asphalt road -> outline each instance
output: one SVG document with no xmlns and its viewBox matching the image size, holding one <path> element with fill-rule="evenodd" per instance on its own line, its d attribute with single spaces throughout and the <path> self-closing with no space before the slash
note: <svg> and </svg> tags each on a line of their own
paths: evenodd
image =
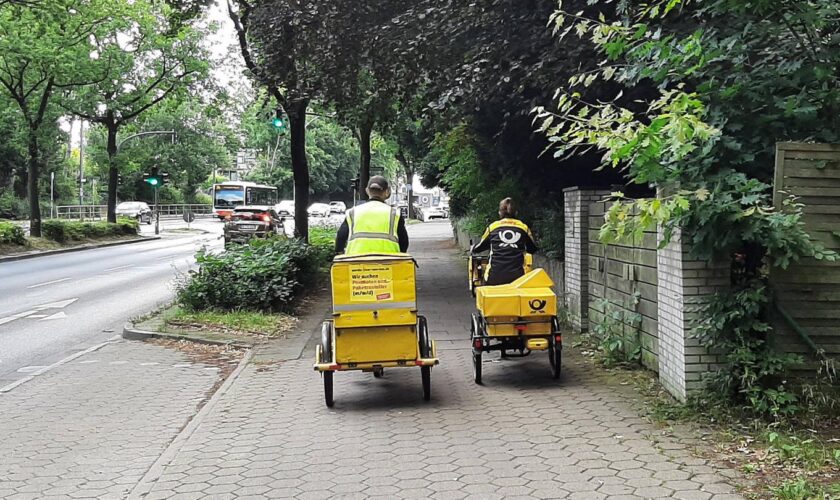
<svg viewBox="0 0 840 500">
<path fill-rule="evenodd" d="M 160 240 L 28 259 L 0 264 L 0 388 L 70 355 L 105 341 L 120 333 L 127 319 L 141 315 L 170 300 L 174 292 L 174 280 L 178 274 L 186 272 L 194 262 L 194 253 L 202 246 L 221 248 L 221 223 L 205 223 L 214 234 L 167 234 Z"/>
</svg>

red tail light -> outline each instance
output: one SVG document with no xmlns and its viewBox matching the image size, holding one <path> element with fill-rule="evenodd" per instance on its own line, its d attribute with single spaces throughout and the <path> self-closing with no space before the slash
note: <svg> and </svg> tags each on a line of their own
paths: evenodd
<svg viewBox="0 0 840 500">
<path fill-rule="evenodd" d="M 515 328 L 518 331 L 526 331 L 527 329 L 527 325 L 516 325 Z"/>
<path fill-rule="evenodd" d="M 264 214 L 260 216 L 260 219 L 265 222 L 270 222 L 271 219 L 269 215 L 268 214 Z"/>
</svg>

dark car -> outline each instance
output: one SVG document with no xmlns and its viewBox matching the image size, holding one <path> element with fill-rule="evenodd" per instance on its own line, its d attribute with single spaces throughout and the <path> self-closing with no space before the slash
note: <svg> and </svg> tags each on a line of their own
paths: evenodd
<svg viewBox="0 0 840 500">
<path fill-rule="evenodd" d="M 237 206 L 233 211 L 224 228 L 224 234 L 225 246 L 229 243 L 244 243 L 255 237 L 267 237 L 271 235 L 285 235 L 283 220 L 278 214 L 274 207 L 268 206 Z"/>
</svg>

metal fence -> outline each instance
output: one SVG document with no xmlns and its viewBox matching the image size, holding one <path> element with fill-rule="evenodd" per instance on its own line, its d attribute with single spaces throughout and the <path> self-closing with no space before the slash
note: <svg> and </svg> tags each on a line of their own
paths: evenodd
<svg viewBox="0 0 840 500">
<path fill-rule="evenodd" d="M 62 219 L 103 220 L 107 218 L 107 205 L 66 205 L 66 206 L 56 206 L 56 217 Z M 212 205 L 202 204 L 161 204 L 159 207 L 159 213 L 161 217 L 169 217 L 180 216 L 187 212 L 191 212 L 198 216 L 207 216 L 212 215 L 213 208 Z M 150 206 L 154 211 L 154 205 Z"/>
</svg>

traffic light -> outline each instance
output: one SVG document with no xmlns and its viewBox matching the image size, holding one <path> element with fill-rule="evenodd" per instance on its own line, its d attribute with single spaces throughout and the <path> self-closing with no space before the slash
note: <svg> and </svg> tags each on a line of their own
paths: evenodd
<svg viewBox="0 0 840 500">
<path fill-rule="evenodd" d="M 281 133 L 285 133 L 287 126 L 285 121 L 284 121 L 280 110 L 277 110 L 275 116 L 272 120 L 272 125 L 274 129 Z"/>
<path fill-rule="evenodd" d="M 157 187 L 161 185 L 165 182 L 163 176 L 161 176 L 157 167 L 153 167 L 150 174 L 145 174 L 143 178 L 144 182 L 145 182 L 153 187 Z M 164 176 L 168 176 L 168 174 L 164 174 Z"/>
</svg>

